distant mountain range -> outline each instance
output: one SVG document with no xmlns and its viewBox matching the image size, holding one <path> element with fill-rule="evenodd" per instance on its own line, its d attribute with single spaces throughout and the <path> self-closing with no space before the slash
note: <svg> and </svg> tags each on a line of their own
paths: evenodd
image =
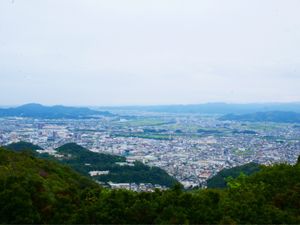
<svg viewBox="0 0 300 225">
<path fill-rule="evenodd" d="M 92 117 L 99 116 L 112 116 L 114 115 L 108 112 L 107 112 L 92 110 L 88 108 L 82 107 L 69 107 L 57 105 L 58 106 L 44 106 L 40 104 L 32 103 L 13 108 L 4 108 L 0 109 L 0 117 L 22 117 L 43 118 L 50 119 L 69 118 L 71 119 Z"/>
<path fill-rule="evenodd" d="M 275 103 L 239 104 L 215 103 L 198 104 L 190 105 L 172 105 L 150 106 L 134 106 L 112 107 L 99 107 L 98 110 L 119 111 L 117 110 L 134 111 L 159 112 L 166 113 L 178 113 L 213 114 L 228 114 L 232 113 L 236 114 L 251 113 L 257 112 L 276 111 L 291 111 L 300 113 L 300 102 L 298 103 Z"/>
<path fill-rule="evenodd" d="M 60 162 L 69 166 L 81 174 L 90 177 L 89 171 L 109 171 L 109 174 L 96 176 L 92 177 L 96 180 L 105 183 L 110 181 L 117 183 L 149 183 L 162 185 L 170 187 L 179 182 L 163 170 L 157 167 L 150 167 L 140 162 L 135 162 L 130 164 L 126 163 L 126 159 L 125 157 L 93 152 L 74 143 L 69 143 L 55 149 L 60 158 L 56 158 L 46 153 L 39 154 L 36 150 L 41 150 L 41 147 L 25 142 L 19 142 L 4 146 L 5 148 L 16 152 L 25 151 L 30 152 L 37 157 L 45 159 L 51 159 Z"/>
<path fill-rule="evenodd" d="M 300 123 L 300 113 L 293 112 L 275 111 L 271 111 L 269 112 L 260 112 L 245 114 L 240 115 L 234 114 L 230 114 L 223 116 L 218 119 L 222 120 L 237 121 L 258 122 L 266 122 L 287 123 Z"/>
<path fill-rule="evenodd" d="M 85 107 L 68 107 L 59 105 L 55 106 L 44 106 L 36 103 L 32 103 L 12 108 L 0 108 L 0 117 L 21 117 L 44 118 L 54 119 L 59 118 L 82 118 L 98 116 L 115 116 L 111 112 L 126 111 L 138 111 L 147 112 L 170 113 L 182 113 L 205 114 L 245 114 L 258 112 L 279 111 L 287 111 L 300 113 L 300 103 L 276 103 L 254 104 L 238 104 L 216 103 L 212 103 L 188 105 L 178 105 L 138 106 L 94 107 L 92 109 Z"/>
</svg>

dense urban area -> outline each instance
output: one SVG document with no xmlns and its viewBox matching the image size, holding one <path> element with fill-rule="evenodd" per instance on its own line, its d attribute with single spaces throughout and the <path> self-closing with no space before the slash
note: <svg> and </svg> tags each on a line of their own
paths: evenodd
<svg viewBox="0 0 300 225">
<path fill-rule="evenodd" d="M 266 165 L 280 162 L 295 163 L 300 152 L 300 126 L 292 123 L 250 122 L 221 121 L 217 115 L 177 114 L 134 112 L 119 112 L 113 116 L 82 119 L 39 119 L 20 117 L 10 117 L 0 118 L 0 145 L 4 146 L 11 143 L 21 141 L 27 141 L 42 147 L 42 152 L 48 152 L 59 157 L 54 149 L 67 143 L 74 142 L 94 152 L 98 152 L 124 156 L 126 157 L 128 165 L 136 160 L 151 166 L 156 166 L 162 168 L 179 181 L 187 188 L 194 187 L 206 187 L 206 181 L 224 168 L 230 168 L 252 162 Z M 91 171 L 91 177 L 98 171 Z M 126 188 L 131 184 L 122 184 Z M 110 171 L 99 171 L 105 173 Z"/>
</svg>

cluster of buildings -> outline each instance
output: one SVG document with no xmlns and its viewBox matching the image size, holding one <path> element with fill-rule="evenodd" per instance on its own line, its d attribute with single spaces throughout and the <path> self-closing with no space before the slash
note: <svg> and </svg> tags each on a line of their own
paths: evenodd
<svg viewBox="0 0 300 225">
<path fill-rule="evenodd" d="M 156 184 L 154 185 L 150 183 L 142 183 L 138 184 L 134 183 L 118 183 L 108 182 L 108 184 L 109 188 L 114 189 L 124 189 L 133 191 L 138 192 L 153 192 L 156 190 L 154 189 L 162 190 L 166 190 L 167 188 L 163 186 Z"/>
<path fill-rule="evenodd" d="M 182 115 L 162 116 L 156 115 L 156 120 L 167 121 L 158 125 L 148 124 L 144 122 L 132 124 L 123 119 L 107 118 L 75 120 L 65 119 L 54 120 L 21 118 L 0 118 L 0 146 L 23 140 L 36 144 L 49 151 L 66 143 L 75 142 L 95 152 L 99 152 L 126 156 L 128 162 L 141 161 L 149 165 L 160 167 L 176 178 L 186 187 L 205 186 L 207 180 L 221 170 L 254 161 L 261 164 L 271 164 L 279 162 L 295 163 L 300 152 L 300 126 L 289 124 L 257 123 L 245 123 L 222 121 L 213 116 L 200 116 Z M 111 188 L 123 188 L 133 190 L 153 189 L 150 184 L 111 184 Z M 91 171 L 91 176 L 98 171 Z M 170 119 L 175 122 L 168 123 Z M 168 138 L 156 138 L 162 136 Z"/>
</svg>

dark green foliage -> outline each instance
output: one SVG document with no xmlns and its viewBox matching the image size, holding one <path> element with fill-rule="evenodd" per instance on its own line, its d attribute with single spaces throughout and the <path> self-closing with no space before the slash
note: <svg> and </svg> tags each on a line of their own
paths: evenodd
<svg viewBox="0 0 300 225">
<path fill-rule="evenodd" d="M 177 183 L 176 179 L 167 174 L 165 171 L 157 167 L 150 167 L 140 162 L 135 162 L 133 166 L 121 166 L 116 164 L 116 162 L 125 162 L 126 158 L 125 157 L 106 154 L 92 152 L 74 143 L 70 143 L 60 147 L 56 149 L 58 153 L 64 155 L 64 158 L 60 161 L 66 164 L 73 168 L 77 171 L 84 175 L 89 176 L 89 171 L 110 171 L 109 175 L 103 175 L 95 177 L 98 181 L 107 182 L 111 181 L 118 183 L 147 183 L 158 184 L 163 185 L 169 187 Z"/>
<path fill-rule="evenodd" d="M 197 132 L 198 134 L 207 135 L 212 135 L 216 134 L 217 135 L 223 132 L 216 130 L 210 130 L 202 129 L 198 129 Z"/>
<path fill-rule="evenodd" d="M 260 170 L 260 165 L 255 163 L 250 163 L 243 165 L 228 169 L 225 169 L 221 171 L 216 175 L 208 180 L 207 183 L 207 187 L 210 188 L 225 188 L 227 187 L 227 183 L 226 179 L 230 177 L 235 178 L 236 178 L 242 173 L 246 175 L 250 175 Z"/>
<path fill-rule="evenodd" d="M 258 133 L 252 130 L 234 130 L 233 129 L 232 134 L 245 134 L 254 135 Z"/>
<path fill-rule="evenodd" d="M 290 165 L 280 164 L 269 167 L 263 167 L 260 172 L 258 172 L 249 177 L 243 176 L 231 182 L 236 183 L 226 192 L 226 196 L 224 199 L 222 207 L 227 212 L 227 216 L 234 219 L 238 224 L 252 223 L 259 224 L 275 224 L 290 223 L 298 224 L 300 219 L 299 200 L 300 202 L 300 191 L 299 187 L 300 183 L 300 169 L 299 165 L 292 166 Z"/>
<path fill-rule="evenodd" d="M 15 151 L 19 151 L 30 150 L 34 151 L 38 150 L 42 150 L 44 149 L 37 145 L 34 145 L 34 144 L 27 142 L 22 141 L 14 143 L 4 146 L 7 149 Z"/>
<path fill-rule="evenodd" d="M 268 167 L 262 167 L 260 171 L 250 176 L 242 175 L 235 179 L 229 180 L 229 189 L 197 190 L 187 192 L 182 190 L 180 185 L 176 185 L 172 189 L 163 192 L 158 190 L 152 193 L 138 193 L 122 190 L 115 190 L 103 189 L 92 181 L 77 174 L 67 167 L 54 162 L 35 158 L 25 153 L 17 153 L 0 149 L 0 224 L 7 224 L 300 224 L 300 164 L 292 165 L 281 164 Z"/>
<path fill-rule="evenodd" d="M 58 164 L 54 162 L 35 158 L 25 152 L 19 153 L 15 153 L 4 149 L 0 149 L 0 223 L 13 223 L 17 224 L 34 223 L 54 223 L 57 221 L 71 222 L 73 211 L 78 209 L 78 199 L 80 194 L 80 190 L 89 187 L 97 188 L 97 185 L 92 181 L 77 174 L 67 167 Z"/>
<path fill-rule="evenodd" d="M 136 162 L 135 161 L 134 166 L 114 166 L 107 169 L 110 169 L 110 173 L 107 175 L 102 175 L 98 177 L 98 180 L 106 182 L 110 181 L 124 183 L 129 183 L 127 182 L 136 183 L 147 183 L 158 184 L 170 187 L 178 182 L 166 172 L 163 170 L 157 167 L 150 167 L 140 162 Z"/>
</svg>

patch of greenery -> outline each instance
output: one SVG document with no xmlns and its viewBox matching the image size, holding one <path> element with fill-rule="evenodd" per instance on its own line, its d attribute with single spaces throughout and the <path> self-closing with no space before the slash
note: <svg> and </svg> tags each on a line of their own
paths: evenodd
<svg viewBox="0 0 300 225">
<path fill-rule="evenodd" d="M 228 180 L 226 179 L 231 178 L 237 178 L 241 174 L 250 175 L 259 171 L 260 169 L 260 165 L 255 163 L 249 163 L 244 165 L 235 167 L 228 169 L 224 169 L 218 173 L 218 174 L 207 180 L 207 187 L 210 188 L 226 188 L 227 186 Z"/>
<path fill-rule="evenodd" d="M 146 139 L 163 140 L 172 140 L 172 137 L 168 134 L 155 134 L 147 133 L 149 134 L 145 133 L 120 133 L 118 134 L 114 134 L 111 136 L 120 137 L 129 137 L 142 138 Z"/>
<path fill-rule="evenodd" d="M 300 224 L 300 164 L 292 165 L 280 164 L 266 167 L 262 167 L 260 171 L 249 176 L 244 175 L 228 180 L 229 184 L 227 189 L 215 189 L 183 191 L 179 184 L 166 191 L 157 190 L 152 193 L 139 193 L 123 190 L 111 190 L 102 188 L 90 180 L 74 172 L 69 168 L 52 161 L 39 159 L 25 153 L 17 153 L 0 148 L 0 224 L 7 224 Z"/>
<path fill-rule="evenodd" d="M 46 153 L 39 154 L 34 150 L 41 149 L 37 146 L 33 145 L 30 143 L 21 142 L 12 146 L 16 146 L 19 148 L 9 148 L 10 150 L 24 152 L 24 151 L 33 156 L 44 159 L 49 159 L 60 162 L 69 166 L 84 176 L 90 177 L 89 171 L 109 171 L 108 175 L 95 176 L 94 179 L 101 182 L 129 183 L 147 183 L 158 184 L 169 187 L 179 182 L 162 169 L 157 167 L 151 167 L 139 162 L 135 162 L 133 166 L 122 166 L 115 164 L 119 162 L 126 162 L 126 157 L 107 154 L 93 152 L 74 143 L 66 144 L 56 149 L 57 153 L 63 157 L 57 159 L 57 158 Z M 20 146 L 25 146 L 23 151 Z"/>
<path fill-rule="evenodd" d="M 169 175 L 163 170 L 157 167 L 150 167 L 140 162 L 135 162 L 133 166 L 122 166 L 115 164 L 118 162 L 125 162 L 127 158 L 120 156 L 112 155 L 100 153 L 96 153 L 82 147 L 74 143 L 70 143 L 60 147 L 56 149 L 58 153 L 64 155 L 64 157 L 60 159 L 61 162 L 68 165 L 77 171 L 84 175 L 89 176 L 89 171 L 109 171 L 109 175 L 103 175 L 95 177 L 98 181 L 104 182 L 127 183 L 147 183 L 158 184 L 170 187 L 178 182 L 177 180 Z"/>
<path fill-rule="evenodd" d="M 68 167 L 59 164 L 53 161 L 39 159 L 30 155 L 25 152 L 17 153 L 0 148 L 0 223 L 13 224 L 20 224 L 57 223 L 59 220 L 61 224 L 65 220 L 70 222 L 73 214 L 77 211 L 80 204 L 80 199 L 81 191 L 88 187 L 100 190 L 102 189 L 91 180 L 80 175 L 75 172 Z"/>
<path fill-rule="evenodd" d="M 122 123 L 122 125 L 133 127 L 142 126 L 157 126 L 171 124 L 175 122 L 171 121 L 167 121 L 155 118 L 142 118 L 140 119 L 130 120 Z"/>
<path fill-rule="evenodd" d="M 34 144 L 27 142 L 22 141 L 14 143 L 4 146 L 6 147 L 4 148 L 15 151 L 34 150 L 32 151 L 37 150 L 42 150 L 43 148 L 39 147 L 41 146 L 35 145 Z"/>
</svg>

